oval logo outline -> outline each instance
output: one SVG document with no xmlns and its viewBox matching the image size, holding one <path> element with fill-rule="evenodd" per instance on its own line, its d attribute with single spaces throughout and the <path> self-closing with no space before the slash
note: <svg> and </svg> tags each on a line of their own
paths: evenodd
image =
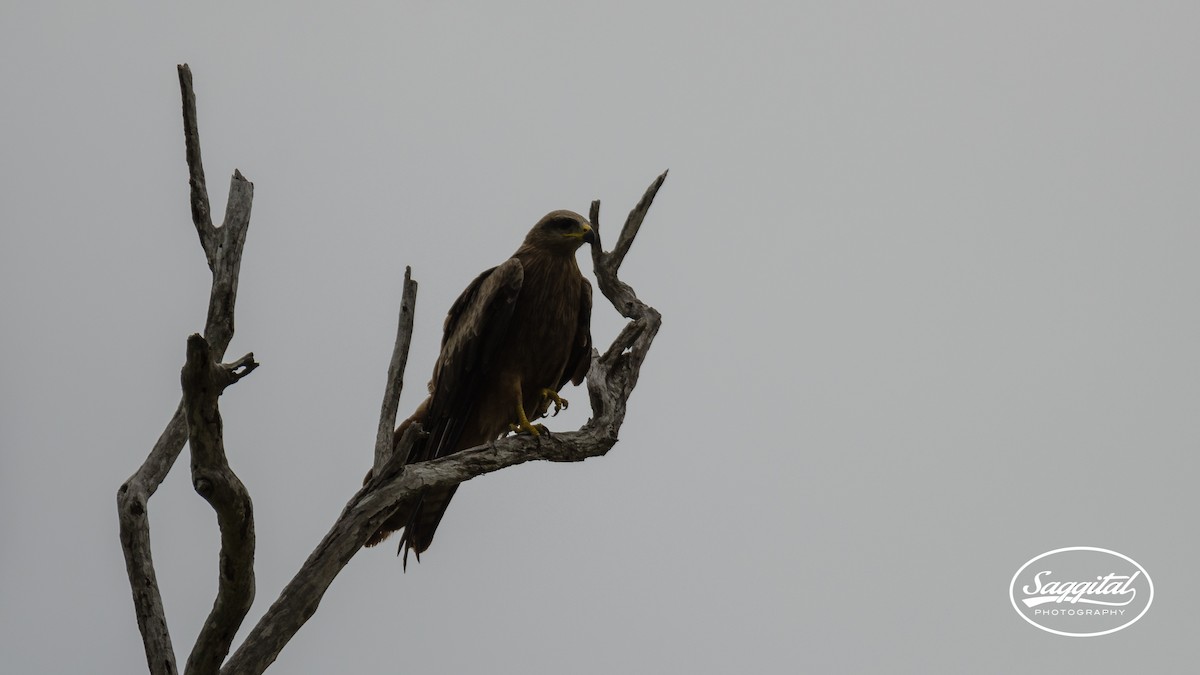
<svg viewBox="0 0 1200 675">
<path fill-rule="evenodd" d="M 1113 633 L 1121 630 L 1135 623 L 1146 614 L 1153 602 L 1154 596 L 1154 584 L 1149 574 L 1141 564 L 1129 557 L 1113 550 L 1096 547 L 1084 546 L 1075 546 L 1056 549 L 1041 554 L 1029 560 L 1017 570 L 1010 582 L 1009 590 L 1010 602 L 1014 609 L 1022 619 L 1039 629 L 1054 634 L 1069 637 L 1096 637 Z M 1069 551 L 1089 551 L 1107 554 L 1128 562 L 1138 570 L 1145 579 L 1149 592 L 1145 607 L 1136 616 L 1125 623 L 1107 630 L 1088 633 L 1076 633 L 1058 630 L 1039 624 L 1023 612 L 1018 606 L 1016 596 L 1017 582 L 1023 572 L 1031 565 L 1041 559 Z"/>
</svg>

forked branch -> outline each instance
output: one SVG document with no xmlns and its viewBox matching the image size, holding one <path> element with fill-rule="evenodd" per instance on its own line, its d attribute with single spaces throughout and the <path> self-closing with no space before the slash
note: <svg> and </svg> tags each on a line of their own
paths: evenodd
<svg viewBox="0 0 1200 675">
<path fill-rule="evenodd" d="M 119 488 L 117 498 L 120 538 L 132 591 L 135 611 L 150 672 L 155 675 L 175 675 L 178 671 L 151 553 L 147 510 L 149 501 L 176 461 L 188 437 L 188 423 L 182 401 L 141 467 Z M 193 220 L 212 274 L 212 282 L 204 332 L 209 362 L 220 362 L 233 335 L 233 318 L 242 252 L 248 228 L 253 196 L 253 185 L 236 170 L 232 176 L 224 223 L 220 228 L 213 227 L 200 153 L 196 108 L 190 70 L 186 64 L 178 67 L 181 92 Z M 206 628 L 198 644 L 210 631 Z"/>
</svg>

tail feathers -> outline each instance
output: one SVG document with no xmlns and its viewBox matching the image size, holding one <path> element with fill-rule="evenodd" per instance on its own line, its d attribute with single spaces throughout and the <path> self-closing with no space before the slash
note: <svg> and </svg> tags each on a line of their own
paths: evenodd
<svg viewBox="0 0 1200 675">
<path fill-rule="evenodd" d="M 383 522 L 365 543 L 365 547 L 373 547 L 384 541 L 394 532 L 405 528 L 412 518 L 420 501 L 409 501 L 399 505 L 390 517 Z"/>
<path fill-rule="evenodd" d="M 364 547 L 373 547 L 386 540 L 394 532 L 405 528 L 410 521 L 419 501 L 399 506 L 396 510 L 365 543 Z M 404 433 L 414 422 L 423 420 L 431 400 L 427 398 L 418 407 L 410 417 L 406 419 L 394 430 L 393 439 L 393 452 L 397 448 Z M 373 469 L 368 469 L 363 481 L 364 487 L 373 479 Z"/>
<path fill-rule="evenodd" d="M 457 487 L 431 491 L 423 495 L 419 503 L 413 511 L 404 529 L 397 553 L 403 556 L 403 566 L 406 570 L 408 554 L 410 550 L 415 554 L 417 562 L 420 563 L 420 554 L 429 548 L 437 528 L 457 488 Z"/>
</svg>

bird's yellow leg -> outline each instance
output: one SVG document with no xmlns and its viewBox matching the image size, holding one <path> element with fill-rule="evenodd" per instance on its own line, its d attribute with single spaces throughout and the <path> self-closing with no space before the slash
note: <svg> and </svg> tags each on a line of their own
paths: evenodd
<svg viewBox="0 0 1200 675">
<path fill-rule="evenodd" d="M 510 430 L 516 433 L 524 431 L 534 436 L 538 436 L 547 430 L 543 425 L 535 425 L 530 422 L 525 412 L 522 403 L 518 397 L 516 408 L 519 424 L 510 424 Z"/>
<path fill-rule="evenodd" d="M 554 411 L 553 415 L 556 416 L 560 411 L 568 408 L 569 402 L 565 399 L 559 396 L 557 392 L 548 388 L 543 388 L 540 393 L 542 400 L 542 405 L 540 406 L 543 416 L 548 413 L 548 402 L 554 402 Z"/>
</svg>

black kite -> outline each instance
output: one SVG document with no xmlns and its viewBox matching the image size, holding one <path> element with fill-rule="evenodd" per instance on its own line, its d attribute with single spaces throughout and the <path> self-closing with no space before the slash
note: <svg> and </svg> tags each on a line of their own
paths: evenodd
<svg viewBox="0 0 1200 675">
<path fill-rule="evenodd" d="M 589 367 L 591 348 L 590 321 L 593 288 L 581 273 L 574 254 L 583 243 L 595 239 L 591 226 L 580 214 L 561 209 L 547 214 L 529 231 L 523 243 L 509 260 L 480 274 L 453 303 L 445 320 L 441 349 L 429 386 L 430 396 L 396 429 L 396 443 L 411 422 L 420 422 L 428 437 L 412 449 L 408 464 L 433 459 L 492 441 L 511 430 L 537 435 L 546 429 L 529 421 L 545 415 L 552 403 L 556 411 L 567 404 L 557 393 L 568 381 L 580 385 Z M 400 549 L 406 555 L 410 548 L 418 555 L 426 550 L 456 488 L 427 491 L 414 502 L 402 505 L 366 543 L 372 547 L 403 527 Z"/>
</svg>

